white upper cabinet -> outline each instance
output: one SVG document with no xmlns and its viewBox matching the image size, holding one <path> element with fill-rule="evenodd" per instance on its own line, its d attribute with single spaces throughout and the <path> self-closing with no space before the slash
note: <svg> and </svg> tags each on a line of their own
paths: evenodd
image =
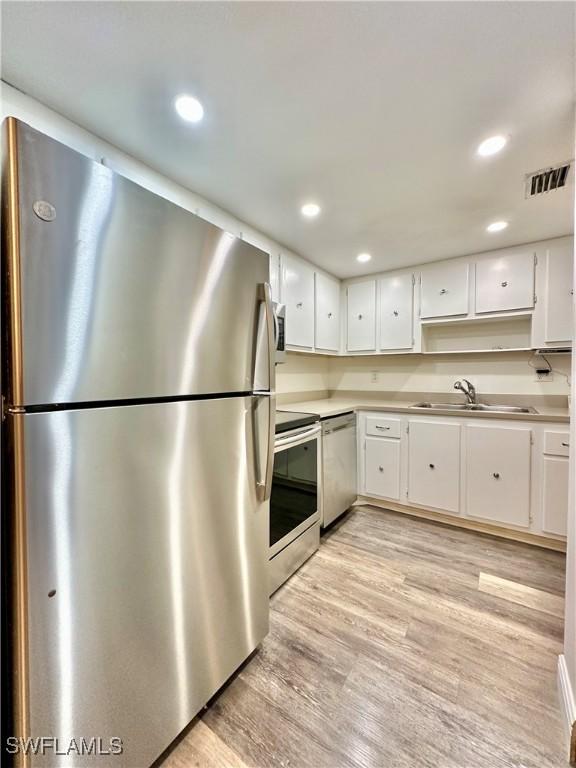
<svg viewBox="0 0 576 768">
<path fill-rule="evenodd" d="M 560 248 L 546 251 L 546 275 L 544 303 L 545 307 L 545 324 L 544 337 L 546 343 L 571 342 L 573 337 L 573 276 L 574 256 L 571 244 L 567 244 Z"/>
<path fill-rule="evenodd" d="M 317 349 L 333 351 L 338 351 L 340 346 L 340 285 L 339 280 L 317 272 L 315 278 L 316 299 L 315 306 L 315 316 L 316 320 L 315 333 L 315 345 Z"/>
<path fill-rule="evenodd" d="M 466 427 L 466 514 L 469 516 L 516 526 L 528 527 L 530 523 L 531 453 L 531 430 L 527 428 L 503 427 L 490 427 L 470 425 Z"/>
<path fill-rule="evenodd" d="M 286 307 L 286 345 L 312 349 L 314 342 L 314 271 L 311 265 L 285 254 L 282 260 L 282 299 Z"/>
<path fill-rule="evenodd" d="M 272 300 L 276 302 L 280 302 L 280 259 L 279 254 L 275 253 L 270 254 L 270 281 Z"/>
<path fill-rule="evenodd" d="M 382 277 L 379 281 L 380 301 L 380 333 L 379 346 L 381 350 L 410 349 L 413 345 L 413 308 L 414 284 L 413 273 Z"/>
<path fill-rule="evenodd" d="M 349 284 L 347 288 L 347 351 L 372 351 L 376 349 L 376 280 L 355 283 Z"/>
<path fill-rule="evenodd" d="M 429 318 L 469 314 L 469 263 L 460 261 L 439 263 L 423 267 L 421 275 L 421 318 Z"/>
<path fill-rule="evenodd" d="M 534 287 L 535 257 L 534 250 L 520 253 L 506 253 L 477 262 L 476 267 L 476 313 L 488 313 L 512 310 L 529 309 L 534 306 Z"/>
</svg>

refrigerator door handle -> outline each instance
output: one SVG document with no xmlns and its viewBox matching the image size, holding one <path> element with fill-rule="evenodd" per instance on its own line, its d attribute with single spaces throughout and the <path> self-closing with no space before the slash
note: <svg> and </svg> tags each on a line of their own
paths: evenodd
<svg viewBox="0 0 576 768">
<path fill-rule="evenodd" d="M 270 498 L 272 487 L 272 482 L 274 462 L 275 430 L 276 397 L 274 393 L 263 392 L 257 392 L 253 394 L 259 398 L 256 404 L 254 426 L 257 455 L 257 476 L 257 496 L 260 501 L 266 501 Z M 267 429 L 266 446 L 265 451 L 266 455 L 265 466 L 259 457 L 263 451 L 261 450 L 260 431 L 258 428 L 258 408 L 265 403 L 267 407 Z"/>
<path fill-rule="evenodd" d="M 256 339 L 255 366 L 252 390 L 257 392 L 268 391 L 274 392 L 275 370 L 276 336 L 276 325 L 271 296 L 271 286 L 267 283 L 261 283 L 258 287 L 259 312 Z"/>
<path fill-rule="evenodd" d="M 260 500 L 265 501 L 269 499 L 271 494 L 274 458 L 275 424 L 276 398 L 274 388 L 275 378 L 276 326 L 271 297 L 271 288 L 269 283 L 263 283 L 259 285 L 258 295 L 260 302 L 259 324 L 257 333 L 256 352 L 256 367 L 254 379 L 254 395 L 266 399 L 268 408 L 267 423 L 266 463 L 263 469 L 261 460 L 257 460 L 257 493 Z M 258 456 L 260 456 L 260 432 L 258 428 L 257 414 L 259 405 L 256 405 L 255 438 L 257 445 Z M 265 368 L 266 373 L 260 381 L 259 376 Z M 263 343 L 264 333 L 261 326 L 265 326 L 265 342 Z M 266 349 L 266 356 L 261 352 L 264 345 Z"/>
</svg>

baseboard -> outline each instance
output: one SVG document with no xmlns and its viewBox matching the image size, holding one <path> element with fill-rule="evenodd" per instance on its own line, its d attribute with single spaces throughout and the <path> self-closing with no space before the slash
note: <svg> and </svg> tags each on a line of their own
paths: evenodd
<svg viewBox="0 0 576 768">
<path fill-rule="evenodd" d="M 510 540 L 517 541 L 561 552 L 566 552 L 566 540 L 551 538 L 540 535 L 472 520 L 467 518 L 446 514 L 424 508 L 415 507 L 396 502 L 360 495 L 356 504 L 361 505 L 368 505 L 438 522 L 455 527 L 471 530 Z"/>
<path fill-rule="evenodd" d="M 561 710 L 565 730 L 569 747 L 569 759 L 572 764 L 576 763 L 576 700 L 574 692 L 572 688 L 564 654 L 558 656 L 558 686 Z"/>
</svg>

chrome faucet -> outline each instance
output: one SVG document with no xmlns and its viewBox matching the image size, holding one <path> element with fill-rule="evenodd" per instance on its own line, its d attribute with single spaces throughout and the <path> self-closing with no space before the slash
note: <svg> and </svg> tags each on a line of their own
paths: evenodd
<svg viewBox="0 0 576 768">
<path fill-rule="evenodd" d="M 466 396 L 468 404 L 477 404 L 477 393 L 475 388 L 471 382 L 466 379 L 461 380 L 457 380 L 454 384 L 454 389 L 461 391 Z M 467 386 L 466 388 L 465 383 Z"/>
</svg>

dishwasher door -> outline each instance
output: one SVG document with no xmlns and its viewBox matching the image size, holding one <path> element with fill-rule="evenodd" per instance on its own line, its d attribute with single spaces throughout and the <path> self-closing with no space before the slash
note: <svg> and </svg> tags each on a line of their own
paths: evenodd
<svg viewBox="0 0 576 768">
<path fill-rule="evenodd" d="M 356 433 L 356 416 L 353 412 L 339 416 L 327 419 L 322 422 L 322 491 L 321 495 L 322 517 L 322 527 L 326 527 L 349 508 L 357 497 L 357 456 Z"/>
</svg>

